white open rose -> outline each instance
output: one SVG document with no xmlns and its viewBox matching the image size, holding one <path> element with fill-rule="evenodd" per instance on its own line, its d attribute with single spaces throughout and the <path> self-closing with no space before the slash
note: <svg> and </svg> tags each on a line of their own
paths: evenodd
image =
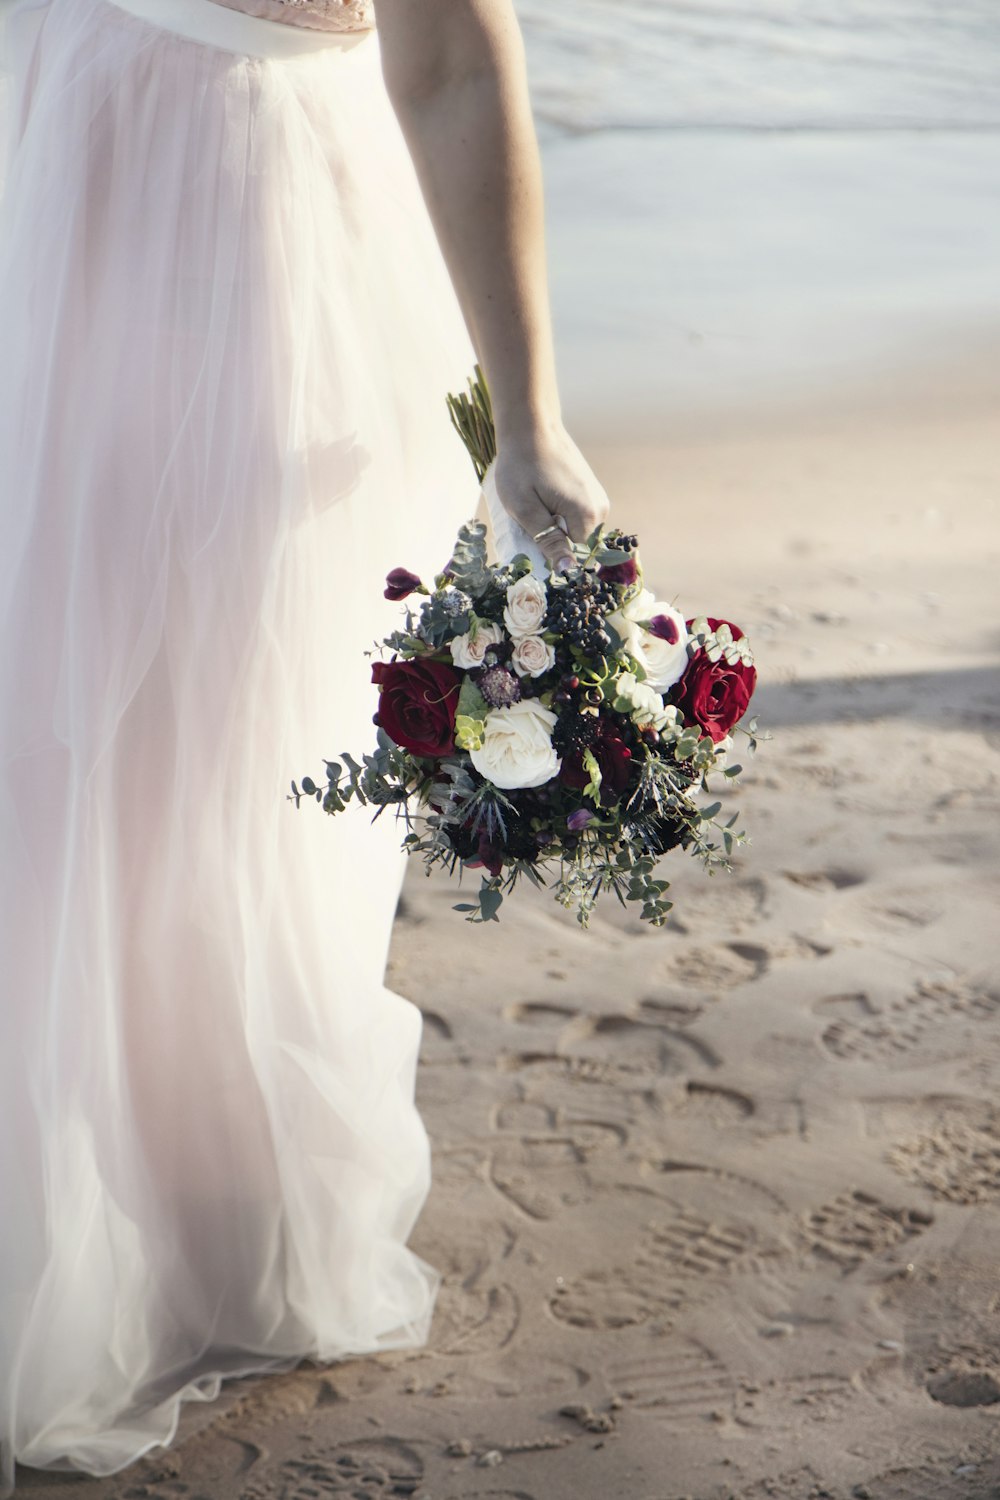
<svg viewBox="0 0 1000 1500">
<path fill-rule="evenodd" d="M 506 605 L 503 618 L 507 629 L 513 638 L 540 633 L 547 608 L 547 592 L 545 582 L 533 573 L 527 573 L 506 589 Z"/>
<path fill-rule="evenodd" d="M 639 682 L 633 673 L 622 673 L 615 682 L 616 695 L 628 703 L 630 718 L 639 726 L 650 725 L 659 732 L 677 716 L 677 708 L 665 706 L 661 695 L 645 681 Z"/>
<path fill-rule="evenodd" d="M 455 664 L 459 669 L 469 670 L 482 666 L 485 653 L 490 646 L 498 645 L 504 640 L 504 632 L 500 626 L 492 622 L 479 622 L 474 632 L 467 632 L 450 640 L 449 646 Z"/>
<path fill-rule="evenodd" d="M 555 654 L 554 647 L 539 635 L 526 635 L 515 640 L 510 663 L 516 673 L 520 676 L 538 677 L 553 666 L 555 662 Z"/>
<path fill-rule="evenodd" d="M 469 750 L 470 760 L 482 776 L 501 789 L 514 789 L 538 786 L 550 780 L 558 773 L 561 762 L 550 738 L 557 721 L 557 715 L 535 699 L 522 699 L 508 707 L 493 709 L 486 715 L 482 747 Z"/>
<path fill-rule="evenodd" d="M 684 617 L 670 605 L 656 599 L 651 590 L 644 588 L 619 610 L 608 615 L 609 622 L 621 637 L 626 651 L 645 669 L 647 685 L 662 694 L 680 679 L 688 664 L 688 634 Z M 639 624 L 640 620 L 654 621 L 654 630 L 645 628 Z"/>
</svg>

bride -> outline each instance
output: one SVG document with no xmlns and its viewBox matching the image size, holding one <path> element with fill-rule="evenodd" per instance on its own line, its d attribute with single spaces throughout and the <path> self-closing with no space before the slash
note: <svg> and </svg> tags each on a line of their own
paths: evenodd
<svg viewBox="0 0 1000 1500">
<path fill-rule="evenodd" d="M 109 1474 L 174 1437 L 182 1402 L 214 1399 L 224 1378 L 426 1341 L 439 1274 L 405 1245 L 429 1187 L 429 1145 L 412 1099 L 421 1015 L 382 981 L 403 863 L 397 827 L 354 808 L 334 823 L 297 814 L 286 796 L 291 775 L 372 735 L 368 649 L 396 620 L 381 591 L 390 566 L 437 572 L 477 499 L 444 402 L 480 358 L 492 389 L 498 433 L 497 494 L 552 564 L 607 513 L 607 498 L 561 423 L 545 284 L 540 176 L 518 29 L 508 0 L 378 0 L 378 28 L 368 0 L 14 0 L 2 42 L 6 167 L 0 236 L 0 1433 L 0 1492 L 11 1493 L 15 1464 Z"/>
</svg>

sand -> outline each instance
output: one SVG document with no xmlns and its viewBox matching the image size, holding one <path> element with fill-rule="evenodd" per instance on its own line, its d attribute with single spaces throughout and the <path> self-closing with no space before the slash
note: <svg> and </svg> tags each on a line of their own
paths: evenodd
<svg viewBox="0 0 1000 1500">
<path fill-rule="evenodd" d="M 1000 872 L 1000 624 L 995 603 L 1000 544 L 1000 434 L 988 410 L 939 404 L 737 435 L 739 424 L 645 448 L 588 450 L 615 499 L 616 515 L 639 532 L 649 582 L 690 609 L 712 608 L 746 625 L 759 651 L 759 716 L 772 735 L 731 795 L 754 839 L 730 877 L 668 859 L 677 905 L 670 927 L 655 931 L 608 902 L 587 934 L 545 894 L 526 889 L 494 926 L 471 926 L 450 909 L 457 891 L 411 867 L 396 925 L 388 981 L 425 1011 L 419 1100 L 433 1143 L 434 1187 L 411 1243 L 445 1275 L 428 1348 L 230 1385 L 216 1404 L 186 1411 L 178 1444 L 105 1481 L 24 1474 L 24 1493 L 102 1500 L 304 1500 L 328 1495 L 431 1500 L 765 1500 L 985 1500 L 1000 1493 L 1000 977 L 996 935 Z"/>
</svg>

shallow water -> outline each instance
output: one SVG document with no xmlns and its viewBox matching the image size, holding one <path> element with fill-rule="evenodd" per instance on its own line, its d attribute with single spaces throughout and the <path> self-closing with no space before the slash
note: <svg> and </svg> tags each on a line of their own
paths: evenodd
<svg viewBox="0 0 1000 1500">
<path fill-rule="evenodd" d="M 767 410 L 790 422 L 809 410 L 890 399 L 908 383 L 949 401 L 1000 394 L 1000 299 L 1000 9 L 999 0 L 747 0 L 518 0 L 545 166 L 550 273 L 563 403 L 574 423 L 609 439 L 649 438 L 693 422 L 724 422 Z"/>
<path fill-rule="evenodd" d="M 537 115 L 546 128 L 572 131 L 616 128 L 651 130 L 741 126 L 751 130 L 916 128 L 928 129 L 1000 128 L 1000 4 L 987 0 L 744 0 L 515 0 L 527 43 Z"/>
</svg>

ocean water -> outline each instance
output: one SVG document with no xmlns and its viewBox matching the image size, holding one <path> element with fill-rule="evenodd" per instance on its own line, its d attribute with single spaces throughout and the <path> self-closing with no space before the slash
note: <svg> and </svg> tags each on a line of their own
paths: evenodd
<svg viewBox="0 0 1000 1500">
<path fill-rule="evenodd" d="M 679 0 L 515 0 L 527 45 L 538 120 L 547 129 L 573 132 L 609 129 L 654 130 L 733 127 L 751 130 L 964 130 L 1000 128 L 1000 3 L 996 0 Z"/>
<path fill-rule="evenodd" d="M 558 0 L 515 0 L 523 31 L 545 172 L 550 280 L 564 410 L 578 428 L 607 441 L 656 440 L 672 432 L 774 417 L 790 423 L 837 408 L 886 405 L 919 388 L 924 403 L 1000 401 L 1000 0 Z"/>
</svg>

